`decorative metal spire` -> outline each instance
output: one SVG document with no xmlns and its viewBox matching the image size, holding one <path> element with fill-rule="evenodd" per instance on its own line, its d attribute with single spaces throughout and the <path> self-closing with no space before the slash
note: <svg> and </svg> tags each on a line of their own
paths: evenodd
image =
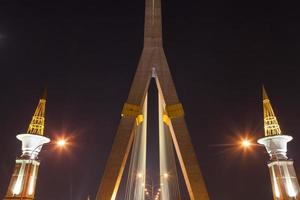
<svg viewBox="0 0 300 200">
<path fill-rule="evenodd" d="M 32 134 L 42 135 L 44 134 L 45 118 L 45 110 L 47 93 L 47 89 L 46 88 L 43 92 L 43 94 L 40 99 L 37 107 L 31 121 L 30 125 L 29 125 L 27 133 Z"/>
<path fill-rule="evenodd" d="M 263 101 L 264 119 L 264 123 L 265 135 L 266 137 L 270 136 L 281 135 L 281 130 L 279 124 L 275 115 L 273 109 L 266 91 L 264 85 L 262 89 L 263 93 Z"/>
</svg>

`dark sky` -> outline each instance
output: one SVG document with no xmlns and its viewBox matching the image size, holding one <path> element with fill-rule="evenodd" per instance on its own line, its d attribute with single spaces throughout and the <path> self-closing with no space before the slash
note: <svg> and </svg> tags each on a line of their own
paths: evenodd
<svg viewBox="0 0 300 200">
<path fill-rule="evenodd" d="M 69 200 L 72 192 L 72 200 L 84 200 L 89 193 L 94 198 L 117 127 L 122 106 L 126 99 L 142 48 L 144 9 L 144 0 L 118 1 L 83 1 L 79 4 L 75 1 L 25 1 L 3 0 L 0 4 L 0 92 L 0 128 L 1 132 L 0 149 L 0 199 L 4 196 L 13 169 L 16 156 L 20 155 L 21 143 L 16 140 L 15 135 L 26 131 L 42 89 L 46 85 L 49 91 L 47 109 L 47 122 L 46 135 L 52 138 L 62 134 L 72 137 L 73 145 L 68 152 L 57 153 L 49 146 L 39 155 L 42 161 L 38 180 L 37 199 L 48 200 Z M 247 134 L 256 139 L 263 135 L 261 92 L 261 85 L 265 84 L 284 132 L 291 135 L 295 138 L 289 146 L 289 156 L 295 160 L 296 171 L 300 176 L 300 145 L 300 106 L 300 80 L 299 76 L 300 56 L 300 26 L 298 6 L 282 1 L 280 3 L 260 1 L 235 1 L 163 0 L 164 46 L 178 93 L 185 109 L 188 126 L 207 185 L 212 200 L 259 200 L 272 199 L 271 188 L 266 164 L 268 156 L 262 147 L 255 147 L 253 151 L 244 153 L 235 146 L 224 146 L 220 145 L 233 143 L 239 137 Z"/>
</svg>

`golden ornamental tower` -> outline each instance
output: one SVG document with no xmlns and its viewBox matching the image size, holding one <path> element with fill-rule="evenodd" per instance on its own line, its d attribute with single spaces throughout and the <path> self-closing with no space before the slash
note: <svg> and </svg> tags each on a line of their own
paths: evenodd
<svg viewBox="0 0 300 200">
<path fill-rule="evenodd" d="M 258 143 L 264 145 L 266 149 L 270 156 L 270 160 L 268 164 L 271 180 L 274 200 L 300 200 L 299 187 L 297 178 L 293 164 L 293 160 L 289 159 L 286 154 L 287 152 L 287 143 L 293 139 L 291 136 L 282 134 L 278 121 L 275 115 L 271 104 L 265 89 L 263 86 L 263 101 L 264 119 L 264 123 L 265 137 L 258 140 Z"/>
<path fill-rule="evenodd" d="M 46 95 L 46 89 L 44 93 L 40 99 L 37 107 L 30 123 L 27 133 L 18 134 L 16 138 L 22 142 L 22 155 L 16 159 L 15 167 L 4 200 L 35 200 L 35 192 L 38 170 L 40 163 L 38 159 L 38 155 L 42 148 L 43 144 L 50 142 L 50 139 L 44 136 L 45 115 Z"/>
</svg>

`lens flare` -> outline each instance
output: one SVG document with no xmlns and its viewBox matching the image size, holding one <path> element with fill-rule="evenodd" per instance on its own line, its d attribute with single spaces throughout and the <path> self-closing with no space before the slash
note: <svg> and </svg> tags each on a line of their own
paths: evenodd
<svg viewBox="0 0 300 200">
<path fill-rule="evenodd" d="M 55 143 L 60 147 L 64 147 L 66 144 L 66 140 L 62 139 L 59 140 Z"/>
<path fill-rule="evenodd" d="M 241 147 L 245 149 L 247 149 L 251 148 L 253 144 L 251 140 L 247 138 L 245 138 L 241 140 L 240 143 Z"/>
</svg>

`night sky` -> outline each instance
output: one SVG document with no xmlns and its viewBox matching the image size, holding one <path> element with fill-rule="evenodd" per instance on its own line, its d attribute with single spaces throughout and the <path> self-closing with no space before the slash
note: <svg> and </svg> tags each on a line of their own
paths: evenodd
<svg viewBox="0 0 300 200">
<path fill-rule="evenodd" d="M 21 154 L 21 143 L 14 137 L 18 134 L 26 131 L 43 88 L 48 86 L 48 98 L 46 116 L 46 135 L 53 139 L 63 134 L 72 142 L 67 151 L 58 152 L 50 146 L 45 146 L 39 157 L 42 161 L 38 180 L 37 200 L 83 200 L 89 195 L 94 199 L 117 128 L 123 104 L 126 100 L 142 48 L 143 40 L 144 0 L 118 1 L 83 1 L 79 4 L 75 1 L 23 1 L 5 0 L 0 2 L 0 128 L 1 132 L 0 149 L 0 198 L 4 197 L 14 165 L 14 159 Z M 244 152 L 232 144 L 242 136 L 248 135 L 255 140 L 263 135 L 261 84 L 265 85 L 284 133 L 292 135 L 295 139 L 289 145 L 289 156 L 295 160 L 295 169 L 300 176 L 300 131 L 300 77 L 300 27 L 298 6 L 282 1 L 280 3 L 260 1 L 235 1 L 163 0 L 163 16 L 164 46 L 178 94 L 184 106 L 187 122 L 194 145 L 207 185 L 211 200 L 261 200 L 272 199 L 272 195 L 268 171 L 266 164 L 268 156 L 263 147 L 256 147 L 251 151 Z M 151 84 L 150 95 L 152 119 L 156 116 L 156 105 L 155 87 Z M 149 134 L 153 134 L 157 125 L 151 121 Z M 151 176 L 157 176 L 155 170 L 149 169 Z M 155 142 L 150 139 L 149 146 L 155 146 Z"/>
</svg>

